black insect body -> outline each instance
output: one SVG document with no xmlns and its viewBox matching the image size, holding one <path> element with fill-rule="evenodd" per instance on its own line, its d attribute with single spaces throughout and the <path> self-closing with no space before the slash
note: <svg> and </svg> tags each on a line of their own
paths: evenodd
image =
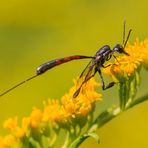
<svg viewBox="0 0 148 148">
<path fill-rule="evenodd" d="M 112 56 L 115 58 L 117 58 L 113 55 L 115 52 L 126 54 L 128 57 L 129 55 L 128 53 L 124 51 L 124 47 L 122 45 L 118 44 L 113 48 L 113 50 L 111 50 L 111 48 L 107 45 L 106 45 L 99 49 L 94 57 L 90 63 L 89 63 L 81 74 L 79 78 L 79 79 L 84 78 L 84 79 L 81 84 L 80 86 L 74 94 L 73 96 L 75 99 L 78 95 L 81 89 L 81 88 L 83 85 L 85 83 L 90 79 L 95 76 L 96 72 L 98 72 L 100 76 L 102 83 L 102 89 L 104 90 L 109 88 L 115 85 L 115 82 L 111 82 L 107 85 L 105 87 L 105 84 L 101 70 L 102 67 L 105 68 L 109 66 L 110 66 L 110 64 L 108 65 L 104 65 L 106 61 L 110 60 Z M 129 35 L 131 31 L 130 29 L 129 33 Z"/>
</svg>

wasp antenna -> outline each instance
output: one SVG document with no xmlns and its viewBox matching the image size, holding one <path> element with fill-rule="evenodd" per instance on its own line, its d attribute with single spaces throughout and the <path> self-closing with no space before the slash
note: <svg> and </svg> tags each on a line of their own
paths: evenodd
<svg viewBox="0 0 148 148">
<path fill-rule="evenodd" d="M 7 90 L 1 94 L 0 93 L 0 97 L 1 97 L 6 94 L 13 90 L 19 86 L 27 82 L 28 81 L 29 81 L 34 78 L 38 76 L 39 75 L 35 75 L 31 77 L 15 85 L 11 88 Z"/>
<path fill-rule="evenodd" d="M 124 20 L 123 25 L 123 46 L 125 42 L 125 34 L 126 24 L 126 20 Z"/>
<path fill-rule="evenodd" d="M 130 29 L 127 36 L 125 43 L 122 45 L 124 45 L 124 49 L 126 45 L 131 33 L 132 29 Z"/>
</svg>

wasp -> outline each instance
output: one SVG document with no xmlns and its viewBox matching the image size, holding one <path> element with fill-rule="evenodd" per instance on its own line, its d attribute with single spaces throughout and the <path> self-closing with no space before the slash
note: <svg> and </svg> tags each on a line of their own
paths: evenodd
<svg viewBox="0 0 148 148">
<path fill-rule="evenodd" d="M 6 94 L 14 89 L 19 86 L 44 73 L 48 70 L 53 68 L 57 66 L 74 60 L 87 59 L 91 59 L 91 60 L 86 67 L 82 72 L 79 77 L 78 80 L 78 82 L 82 82 L 81 83 L 78 88 L 73 95 L 73 98 L 75 98 L 78 96 L 81 89 L 84 84 L 93 77 L 94 77 L 97 72 L 99 73 L 102 83 L 102 89 L 105 90 L 115 85 L 115 82 L 110 82 L 109 84 L 105 85 L 105 84 L 101 70 L 101 68 L 105 68 L 111 65 L 106 65 L 104 64 L 112 58 L 112 57 L 116 58 L 114 54 L 116 52 L 120 54 L 124 54 L 128 56 L 130 55 L 124 50 L 126 46 L 128 40 L 130 36 L 132 30 L 130 29 L 127 36 L 126 41 L 125 38 L 125 22 L 124 20 L 123 35 L 123 44 L 117 44 L 111 49 L 109 45 L 105 45 L 98 50 L 94 56 L 75 55 L 57 59 L 49 61 L 39 66 L 36 70 L 36 74 L 33 76 L 19 83 L 11 88 L 0 94 L 0 97 Z"/>
</svg>

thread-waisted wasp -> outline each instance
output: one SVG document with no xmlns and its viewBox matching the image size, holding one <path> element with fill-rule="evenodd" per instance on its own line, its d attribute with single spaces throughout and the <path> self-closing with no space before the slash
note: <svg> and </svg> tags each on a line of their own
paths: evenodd
<svg viewBox="0 0 148 148">
<path fill-rule="evenodd" d="M 104 65 L 106 61 L 108 61 L 110 60 L 112 56 L 116 59 L 116 58 L 114 55 L 115 51 L 116 52 L 121 54 L 122 53 L 128 56 L 130 55 L 128 53 L 124 51 L 124 49 L 126 45 L 132 30 L 130 29 L 127 36 L 126 41 L 125 38 L 125 22 L 124 20 L 123 33 L 123 45 L 120 44 L 116 44 L 112 50 L 111 50 L 110 46 L 106 45 L 102 47 L 98 50 L 94 56 L 90 56 L 76 55 L 66 57 L 53 60 L 47 62 L 39 66 L 36 70 L 36 74 L 33 76 L 19 83 L 11 88 L 0 94 L 0 98 L 1 97 L 11 91 L 17 87 L 34 78 L 44 73 L 48 70 L 57 66 L 73 60 L 85 59 L 90 58 L 91 60 L 86 67 L 82 72 L 78 79 L 78 81 L 81 80 L 81 83 L 78 88 L 75 92 L 73 96 L 73 98 L 76 98 L 78 96 L 81 89 L 83 85 L 84 84 L 93 77 L 94 77 L 97 72 L 99 73 L 102 83 L 102 89 L 104 90 L 109 88 L 115 85 L 115 82 L 111 82 L 105 86 L 105 83 L 102 75 L 101 68 L 105 68 L 111 65 Z"/>
</svg>

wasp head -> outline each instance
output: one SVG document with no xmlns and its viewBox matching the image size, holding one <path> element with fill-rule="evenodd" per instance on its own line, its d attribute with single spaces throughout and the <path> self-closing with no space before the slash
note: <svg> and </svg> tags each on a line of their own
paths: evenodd
<svg viewBox="0 0 148 148">
<path fill-rule="evenodd" d="M 122 53 L 128 56 L 130 55 L 128 53 L 124 51 L 124 47 L 122 45 L 118 44 L 117 43 L 115 47 L 114 47 L 112 51 L 115 52 Z"/>
</svg>

